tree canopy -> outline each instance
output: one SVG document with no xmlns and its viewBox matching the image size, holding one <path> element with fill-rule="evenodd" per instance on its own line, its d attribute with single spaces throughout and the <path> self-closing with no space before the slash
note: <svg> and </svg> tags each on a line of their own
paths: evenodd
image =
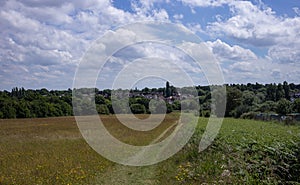
<svg viewBox="0 0 300 185">
<path fill-rule="evenodd" d="M 86 88 L 78 89 L 73 89 L 73 91 L 79 92 L 76 97 L 72 97 L 72 91 L 71 89 L 65 90 L 49 90 L 45 88 L 34 90 L 15 87 L 10 92 L 5 90 L 0 92 L 0 118 L 25 118 L 42 117 L 65 116 L 73 115 L 72 98 L 79 101 L 74 101 L 82 106 L 74 110 L 86 114 L 96 113 L 103 114 L 126 113 L 168 113 L 181 110 L 199 110 L 199 115 L 205 116 L 209 116 L 212 108 L 216 110 L 219 108 L 211 106 L 212 98 L 210 86 L 203 86 L 176 88 L 167 82 L 165 87 L 161 88 L 149 88 L 129 90 L 118 90 L 118 95 L 112 97 L 115 91 L 108 89 L 101 90 L 95 89 L 94 100 L 96 107 L 92 105 L 90 100 L 85 98 L 90 90 Z M 253 112 L 272 112 L 284 115 L 293 112 L 300 112 L 300 85 L 292 84 L 285 82 L 277 84 L 273 83 L 269 84 L 261 84 L 257 83 L 253 84 L 226 84 L 226 94 L 227 98 L 225 116 L 238 117 L 246 113 Z M 188 99 L 190 94 L 193 99 Z M 121 97 L 127 95 L 126 99 Z M 196 105 L 198 100 L 200 106 Z"/>
</svg>

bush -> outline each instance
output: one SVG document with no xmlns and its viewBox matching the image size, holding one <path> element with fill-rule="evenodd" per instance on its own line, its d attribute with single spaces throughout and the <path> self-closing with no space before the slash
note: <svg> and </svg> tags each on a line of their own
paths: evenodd
<svg viewBox="0 0 300 185">
<path fill-rule="evenodd" d="M 97 105 L 97 110 L 98 114 L 104 114 L 108 115 L 109 114 L 109 110 L 107 106 L 104 104 L 99 104 L 101 105 Z"/>
<path fill-rule="evenodd" d="M 278 102 L 277 108 L 276 112 L 281 115 L 285 115 L 292 112 L 292 103 L 289 101 L 285 99 L 280 99 Z"/>
<path fill-rule="evenodd" d="M 145 114 L 146 113 L 146 109 L 144 105 L 138 104 L 132 104 L 130 107 L 131 110 L 133 114 Z"/>
<path fill-rule="evenodd" d="M 236 118 L 240 118 L 242 114 L 248 112 L 250 109 L 250 107 L 246 105 L 242 105 L 244 104 L 240 105 L 232 112 L 232 116 L 234 116 Z"/>
<path fill-rule="evenodd" d="M 248 113 L 243 113 L 240 118 L 245 119 L 254 119 L 255 117 L 258 113 L 256 112 L 246 112 Z"/>
<path fill-rule="evenodd" d="M 201 116 L 204 117 L 210 117 L 210 110 L 205 110 L 201 111 Z"/>
</svg>

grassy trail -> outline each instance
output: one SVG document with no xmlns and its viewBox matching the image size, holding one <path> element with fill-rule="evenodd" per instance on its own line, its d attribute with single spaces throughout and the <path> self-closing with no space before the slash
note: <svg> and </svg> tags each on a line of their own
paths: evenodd
<svg viewBox="0 0 300 185">
<path fill-rule="evenodd" d="M 125 185 L 123 184 L 130 185 L 137 185 L 144 184 L 146 185 L 159 184 L 159 180 L 155 178 L 157 178 L 157 173 L 156 175 L 157 170 L 155 166 L 141 167 L 135 167 L 125 166 L 117 164 L 116 164 L 107 169 L 105 173 L 100 176 L 96 178 L 95 184 L 112 185 Z"/>
<path fill-rule="evenodd" d="M 157 178 L 157 171 L 159 171 L 155 165 L 140 167 L 135 167 L 118 164 L 115 164 L 109 168 L 105 173 L 96 178 L 96 182 L 93 184 L 114 185 L 125 185 L 123 184 L 132 185 L 141 185 L 139 184 L 149 185 L 158 184 L 159 182 Z M 175 127 L 178 123 L 177 121 L 171 125 L 166 129 L 156 138 L 150 143 L 150 145 L 158 142 L 167 135 L 169 131 Z M 135 160 L 135 158 L 139 158 L 139 156 L 144 154 L 147 150 L 143 150 L 138 153 L 134 156 L 133 155 L 132 160 Z"/>
</svg>

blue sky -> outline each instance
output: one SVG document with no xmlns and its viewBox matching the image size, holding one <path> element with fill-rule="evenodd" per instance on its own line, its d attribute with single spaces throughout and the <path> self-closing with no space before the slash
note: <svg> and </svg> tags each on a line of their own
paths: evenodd
<svg viewBox="0 0 300 185">
<path fill-rule="evenodd" d="M 93 42 L 98 39 L 110 30 L 135 22 L 152 21 L 181 24 L 199 36 L 217 59 L 223 73 L 225 83 L 266 83 L 287 81 L 300 84 L 300 2 L 296 0 L 285 1 L 281 0 L 261 0 L 251 1 L 229 0 L 155 0 L 151 1 L 125 0 L 92 0 L 88 1 L 76 0 L 61 1 L 57 0 L 11 0 L 0 2 L 0 89 L 9 90 L 14 87 L 60 89 L 71 88 L 76 71 L 81 60 Z M 101 89 L 110 87 L 109 81 L 113 78 L 113 73 L 104 75 L 100 72 L 97 87 Z M 105 66 L 108 71 L 116 71 L 117 66 L 109 63 Z M 156 86 L 155 82 L 151 85 L 151 80 L 147 80 L 149 86 Z M 122 60 L 130 60 L 124 54 Z M 120 57 L 116 54 L 115 59 L 120 61 Z M 198 80 L 199 85 L 205 82 Z M 136 47 L 133 46 L 128 52 Z M 157 62 L 158 66 L 162 63 Z"/>
</svg>

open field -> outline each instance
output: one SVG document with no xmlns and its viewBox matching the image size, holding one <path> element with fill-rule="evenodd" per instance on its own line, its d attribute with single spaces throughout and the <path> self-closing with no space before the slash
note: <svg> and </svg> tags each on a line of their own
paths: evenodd
<svg viewBox="0 0 300 185">
<path fill-rule="evenodd" d="M 198 145 L 208 120 L 204 118 L 199 118 L 199 125 L 194 135 L 186 146 L 172 158 L 155 165 L 143 167 L 130 167 L 116 164 L 105 159 L 91 149 L 81 136 L 73 117 L 60 117 L 58 118 L 23 119 L 0 120 L 0 184 L 205 184 L 276 184 L 285 183 L 296 184 L 300 182 L 299 174 L 300 170 L 300 125 L 286 126 L 279 123 L 264 122 L 236 119 L 225 119 L 219 134 L 214 143 L 202 153 L 198 153 Z M 130 130 L 118 122 L 114 116 L 100 116 L 106 127 L 114 136 L 127 143 L 138 145 L 147 145 L 167 129 L 178 121 L 178 114 L 168 114 L 161 126 L 144 133 Z M 143 119 L 149 115 L 138 115 Z"/>
</svg>

